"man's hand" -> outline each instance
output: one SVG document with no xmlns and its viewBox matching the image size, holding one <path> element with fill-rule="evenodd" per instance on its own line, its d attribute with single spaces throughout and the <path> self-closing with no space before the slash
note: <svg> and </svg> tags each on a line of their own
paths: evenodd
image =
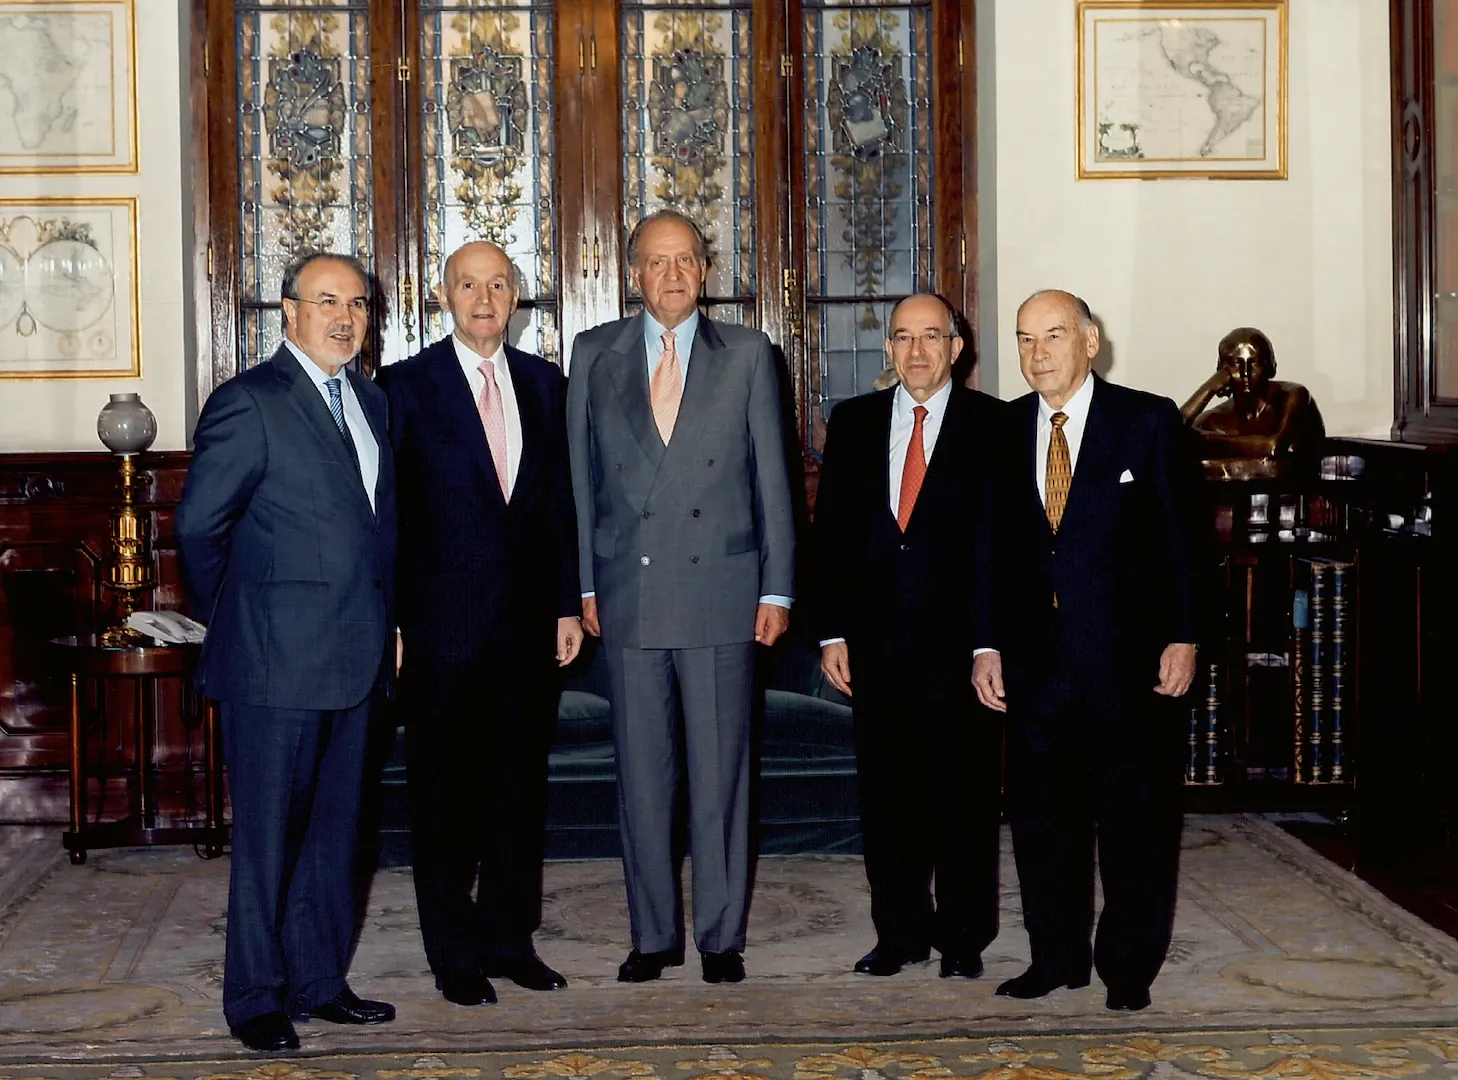
<svg viewBox="0 0 1458 1080">
<path fill-rule="evenodd" d="M 972 683 L 979 699 L 984 706 L 998 712 L 1006 712 L 1005 691 L 1003 682 L 1000 653 L 996 651 L 985 651 L 975 656 L 973 664 Z"/>
<path fill-rule="evenodd" d="M 1192 644 L 1173 643 L 1167 646 L 1161 655 L 1159 673 L 1160 683 L 1154 688 L 1156 693 L 1167 696 L 1176 697 L 1182 696 L 1189 690 L 1194 676 L 1196 656 L 1196 647 Z"/>
<path fill-rule="evenodd" d="M 772 646 L 789 627 L 789 610 L 776 604 L 758 603 L 755 625 L 755 641 L 761 645 Z"/>
<path fill-rule="evenodd" d="M 581 627 L 596 638 L 601 636 L 596 596 L 582 598 L 583 613 L 581 619 Z"/>
<path fill-rule="evenodd" d="M 396 636 L 396 674 L 399 675 L 403 660 L 403 637 L 397 629 Z"/>
<path fill-rule="evenodd" d="M 850 681 L 851 681 L 848 657 L 848 648 L 845 642 L 835 642 L 821 647 L 821 670 L 833 685 L 844 694 L 851 695 Z"/>
<path fill-rule="evenodd" d="M 582 619 L 575 617 L 563 617 L 558 620 L 556 639 L 556 658 L 561 668 L 569 665 L 579 654 L 584 638 Z"/>
</svg>

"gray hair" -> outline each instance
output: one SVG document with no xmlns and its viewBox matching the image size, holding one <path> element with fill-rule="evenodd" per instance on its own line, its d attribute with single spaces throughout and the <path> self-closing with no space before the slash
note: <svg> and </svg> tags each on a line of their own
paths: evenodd
<svg viewBox="0 0 1458 1080">
<path fill-rule="evenodd" d="M 1093 316 L 1087 303 L 1080 297 L 1065 290 L 1049 288 L 1036 291 L 1028 296 L 1019 307 L 1019 310 L 1027 304 L 1044 296 L 1056 294 L 1070 299 L 1073 303 L 1078 323 L 1078 331 L 1085 333 L 1095 325 Z"/>
<path fill-rule="evenodd" d="M 324 251 L 314 251 L 297 256 L 287 264 L 283 272 L 280 290 L 281 299 L 300 300 L 297 282 L 300 275 L 307 267 L 318 261 L 331 261 L 343 264 L 356 272 L 364 283 L 367 297 L 373 298 L 373 281 L 371 275 L 360 260 L 352 254 L 337 253 Z M 282 314 L 282 325 L 285 332 L 288 327 L 287 312 Z"/>
<path fill-rule="evenodd" d="M 708 245 L 703 231 L 698 224 L 685 214 L 670 208 L 663 208 L 643 217 L 633 228 L 628 239 L 626 252 L 628 266 L 636 266 L 642 233 L 651 225 L 659 221 L 668 220 L 680 222 L 691 230 L 697 245 L 697 251 L 700 261 L 708 263 Z"/>
</svg>

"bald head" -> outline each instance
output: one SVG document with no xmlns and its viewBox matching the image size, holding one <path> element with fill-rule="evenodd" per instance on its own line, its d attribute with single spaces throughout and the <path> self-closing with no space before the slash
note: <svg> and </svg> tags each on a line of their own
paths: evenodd
<svg viewBox="0 0 1458 1080">
<path fill-rule="evenodd" d="M 490 358 L 501 346 L 506 334 L 509 320 L 519 302 L 519 290 L 514 267 L 502 247 L 487 241 L 478 241 L 464 245 L 449 256 L 444 269 L 444 280 L 438 291 L 438 297 L 443 307 L 452 314 L 455 337 L 483 358 Z"/>
<path fill-rule="evenodd" d="M 1042 290 L 1029 297 L 1018 309 L 1016 330 L 1021 370 L 1030 387 L 1053 409 L 1061 409 L 1086 381 L 1099 346 L 1099 332 L 1086 303 L 1076 296 L 1063 290 Z"/>
<path fill-rule="evenodd" d="M 906 298 L 895 305 L 887 321 L 886 352 L 903 388 L 919 403 L 923 403 L 949 382 L 952 366 L 963 348 L 949 304 L 935 294 L 918 294 Z"/>
</svg>

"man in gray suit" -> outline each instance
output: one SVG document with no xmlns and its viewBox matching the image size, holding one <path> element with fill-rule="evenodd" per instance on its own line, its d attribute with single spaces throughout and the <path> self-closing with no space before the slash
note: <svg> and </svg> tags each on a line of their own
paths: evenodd
<svg viewBox="0 0 1458 1080">
<path fill-rule="evenodd" d="M 607 649 L 624 863 L 633 948 L 618 972 L 619 982 L 648 982 L 684 959 L 682 900 L 672 841 L 675 797 L 681 780 L 687 783 L 695 940 L 707 982 L 738 982 L 745 976 L 742 958 L 748 904 L 750 727 L 755 642 L 769 646 L 786 630 L 793 587 L 794 534 L 776 371 L 769 341 L 760 331 L 709 321 L 696 307 L 707 269 L 706 242 L 695 224 L 675 211 L 661 211 L 641 221 L 628 240 L 629 271 L 646 309 L 637 316 L 592 328 L 577 338 L 569 371 L 568 420 L 586 630 L 601 636 Z"/>
</svg>

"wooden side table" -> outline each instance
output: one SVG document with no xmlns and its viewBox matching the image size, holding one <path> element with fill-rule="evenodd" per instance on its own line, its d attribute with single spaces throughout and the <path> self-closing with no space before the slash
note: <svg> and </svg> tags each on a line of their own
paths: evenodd
<svg viewBox="0 0 1458 1080">
<path fill-rule="evenodd" d="M 200 645 L 106 647 L 95 634 L 52 639 L 52 649 L 70 678 L 70 829 L 61 837 L 73 864 L 84 864 L 88 849 L 121 846 L 197 844 L 208 858 L 220 856 L 228 837 L 224 821 L 219 713 L 216 702 L 196 697 L 190 684 L 200 652 Z M 130 814 L 121 820 L 90 825 L 86 822 L 88 775 L 81 701 L 82 679 L 104 682 L 125 679 L 134 682 L 136 762 Z M 204 738 L 205 790 L 205 824 L 158 827 L 150 777 L 156 716 L 152 707 L 155 679 L 174 678 L 182 680 L 184 713 L 195 718 L 200 707 Z"/>
</svg>

